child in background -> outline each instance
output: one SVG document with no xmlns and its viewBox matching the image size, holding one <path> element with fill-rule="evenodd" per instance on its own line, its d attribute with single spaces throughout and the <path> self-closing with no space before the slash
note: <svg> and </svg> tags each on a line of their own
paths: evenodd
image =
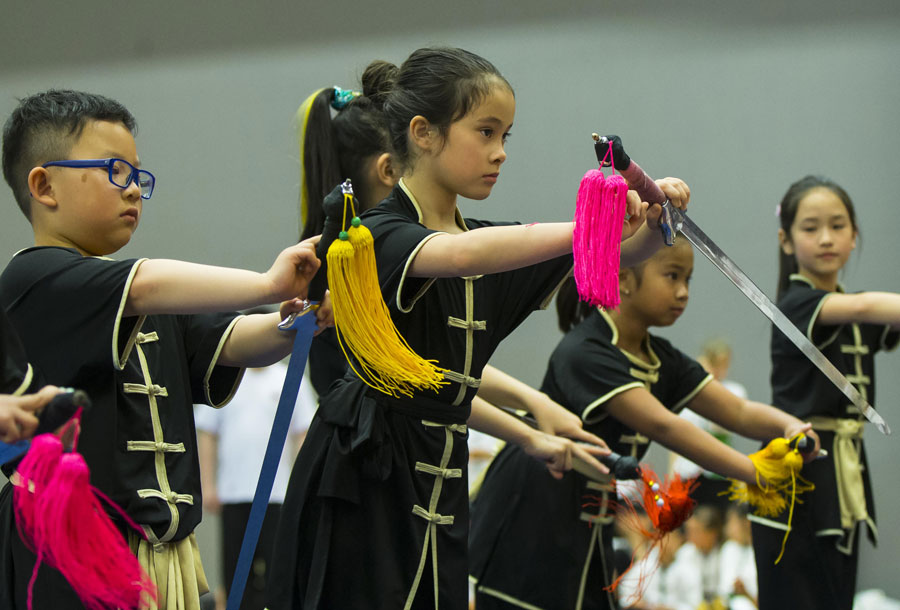
<svg viewBox="0 0 900 610">
<path fill-rule="evenodd" d="M 727 601 L 729 610 L 754 610 L 757 606 L 757 576 L 751 536 L 751 525 L 748 519 L 748 506 L 743 504 L 732 504 L 727 508 L 724 531 L 726 539 L 720 550 L 719 591 L 720 598 Z"/>
<path fill-rule="evenodd" d="M 24 98 L 4 125 L 2 170 L 21 209 L 32 225 L 35 245 L 16 254 L 0 277 L 0 303 L 16 326 L 30 359 L 49 381 L 85 390 L 94 404 L 82 419 L 79 447 L 91 471 L 91 483 L 117 503 L 143 530 L 137 534 L 111 512 L 159 592 L 159 609 L 196 608 L 206 584 L 193 532 L 202 514 L 192 402 L 225 405 L 238 387 L 243 367 L 267 365 L 289 354 L 293 336 L 278 330 L 279 314 L 244 316 L 214 313 L 282 301 L 281 315 L 300 309 L 310 280 L 319 266 L 312 239 L 283 250 L 267 272 L 261 273 L 158 259 L 114 260 L 107 257 L 127 244 L 138 226 L 144 201 L 152 195 L 156 177 L 141 168 L 134 139 L 135 119 L 121 104 L 100 95 L 56 89 Z M 35 558 L 20 539 L 12 520 L 12 485 L 0 492 L 0 524 L 6 527 L 0 540 L 2 607 L 23 609 Z M 45 567 L 39 571 L 34 589 L 34 607 L 60 609 L 83 607 L 60 573 Z M 328 307 L 319 311 L 321 324 L 327 323 Z"/>
<path fill-rule="evenodd" d="M 700 505 L 707 504 L 725 510 L 729 503 L 726 495 L 720 493 L 727 490 L 730 484 L 727 480 L 712 472 L 701 468 L 687 458 L 673 453 L 671 457 L 671 470 L 684 479 L 699 477 L 697 488 L 692 492 L 692 496 Z M 732 357 L 732 349 L 726 341 L 720 338 L 704 341 L 697 362 L 728 390 L 744 400 L 748 397 L 747 392 L 743 385 L 727 379 Z M 730 445 L 731 433 L 688 409 L 684 409 L 679 415 L 695 425 L 705 430 L 722 442 Z"/>
<path fill-rule="evenodd" d="M 376 91 L 386 91 L 385 110 L 394 152 L 404 176 L 388 198 L 362 216 L 373 235 L 380 285 L 396 327 L 416 352 L 450 370 L 440 392 L 417 391 L 412 398 L 388 396 L 369 389 L 359 378 L 344 377 L 323 397 L 294 469 L 279 528 L 276 574 L 270 578 L 269 608 L 273 610 L 326 607 L 463 608 L 467 605 L 466 551 L 468 531 L 466 424 L 523 446 L 529 455 L 547 461 L 557 476 L 569 467 L 574 453 L 602 468 L 588 452 L 566 440 L 541 434 L 475 398 L 483 368 L 497 345 L 533 310 L 545 306 L 572 266 L 572 222 L 521 226 L 463 219 L 457 208 L 457 196 L 480 200 L 489 196 L 506 156 L 504 145 L 514 118 L 515 102 L 510 85 L 487 60 L 460 49 L 422 49 L 413 53 L 400 68 L 384 64 Z M 630 194 L 631 218 L 624 234 L 639 233 L 622 247 L 626 261 L 660 245 L 659 233 L 643 227 L 647 207 Z M 662 181 L 662 189 L 683 208 L 689 195 L 681 181 Z"/>
<path fill-rule="evenodd" d="M 679 237 L 673 247 L 660 250 L 644 263 L 620 270 L 621 303 L 617 311 L 605 311 L 579 303 L 573 282 L 561 292 L 557 303 L 561 329 L 568 332 L 550 358 L 542 390 L 583 419 L 586 429 L 604 438 L 613 451 L 641 459 L 652 439 L 723 475 L 756 485 L 756 471 L 750 459 L 676 415 L 685 406 L 718 424 L 752 438 L 789 437 L 809 429 L 809 425 L 770 406 L 740 399 L 726 389 L 698 364 L 663 339 L 648 332 L 652 326 L 670 326 L 681 316 L 688 302 L 688 287 L 693 267 L 693 251 L 685 239 Z M 565 609 L 618 607 L 614 595 L 603 589 L 613 582 L 611 541 L 615 511 L 609 504 L 616 491 L 612 481 L 594 481 L 573 472 L 556 481 L 538 469 L 514 447 L 507 447 L 493 460 L 472 510 L 472 533 L 470 537 L 470 573 L 478 581 L 476 606 L 481 610 L 515 605 Z"/>
<path fill-rule="evenodd" d="M 759 583 L 759 605 L 764 608 L 852 608 L 856 582 L 860 523 L 867 528 L 873 544 L 876 536 L 874 509 L 863 438 L 865 421 L 844 395 L 777 329 L 773 329 L 771 344 L 773 403 L 787 412 L 810 421 L 820 435 L 828 456 L 806 465 L 801 475 L 816 486 L 795 508 L 790 537 L 779 565 L 773 564 L 781 549 L 785 526 L 782 519 L 774 520 L 751 516 Z M 846 293 L 837 280 L 856 245 L 859 230 L 853 203 L 844 189 L 826 178 L 807 176 L 791 185 L 778 207 L 780 252 L 778 306 L 846 377 L 869 403 L 877 407 L 875 393 L 874 356 L 877 351 L 896 347 L 900 333 L 900 294 L 884 292 Z"/>
<path fill-rule="evenodd" d="M 719 597 L 720 563 L 719 549 L 722 541 L 723 519 L 721 511 L 715 507 L 706 505 L 696 507 L 692 515 L 684 524 L 686 543 L 679 551 L 675 561 L 683 567 L 681 571 L 699 574 L 699 591 L 700 599 L 708 604 L 716 604 Z"/>
<path fill-rule="evenodd" d="M 652 547 L 642 558 L 636 560 L 630 571 L 622 578 L 615 593 L 622 607 L 631 610 L 695 610 L 701 599 L 699 573 L 695 570 L 686 572 L 676 564 L 676 559 L 685 542 L 684 528 L 678 528 L 669 533 L 661 545 Z M 689 600 L 679 604 L 678 600 Z"/>
<path fill-rule="evenodd" d="M 221 564 L 222 588 L 216 591 L 217 607 L 223 610 L 233 579 L 264 457 L 287 371 L 287 365 L 282 361 L 266 367 L 247 367 L 240 386 L 227 409 L 212 409 L 196 404 L 195 411 L 204 511 L 220 515 Z M 317 401 L 308 375 L 304 375 L 295 404 L 287 438 L 278 467 L 256 547 L 240 610 L 263 610 L 266 578 L 270 566 L 278 519 L 290 471 L 314 413 Z M 257 308 L 247 313 L 265 313 L 267 308 Z"/>
</svg>

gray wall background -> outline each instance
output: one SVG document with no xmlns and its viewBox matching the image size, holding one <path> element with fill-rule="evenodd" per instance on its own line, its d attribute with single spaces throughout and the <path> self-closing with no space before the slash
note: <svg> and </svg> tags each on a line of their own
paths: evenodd
<svg viewBox="0 0 900 610">
<path fill-rule="evenodd" d="M 334 84 L 352 87 L 371 58 L 400 62 L 419 45 L 444 44 L 466 47 L 491 59 L 514 85 L 519 105 L 502 177 L 488 201 L 462 203 L 463 214 L 477 217 L 547 221 L 571 219 L 579 177 L 594 164 L 589 134 L 593 131 L 622 134 L 631 154 L 652 176 L 681 176 L 693 189 L 691 215 L 765 291 L 773 295 L 777 269 L 775 205 L 791 182 L 808 173 L 827 174 L 843 185 L 856 201 L 863 239 L 843 278 L 849 290 L 900 290 L 896 238 L 898 225 L 896 152 L 900 143 L 900 6 L 892 0 L 849 3 L 833 0 L 785 2 L 653 2 L 632 6 L 609 2 L 416 2 L 371 3 L 201 2 L 107 3 L 91 0 L 75 3 L 4 1 L 0 29 L 0 114 L 5 118 L 21 96 L 51 87 L 80 88 L 105 94 L 124 102 L 139 120 L 138 146 L 143 165 L 158 176 L 158 189 L 145 209 L 138 234 L 119 255 L 161 257 L 262 270 L 297 236 L 298 154 L 291 121 L 298 105 L 313 89 Z M 697 260 L 690 308 L 676 326 L 658 331 L 691 354 L 710 336 L 726 335 L 736 348 L 732 377 L 746 385 L 754 398 L 768 400 L 768 324 L 706 260 Z M 871 426 L 867 434 L 879 514 L 880 547 L 863 544 L 859 587 L 878 587 L 900 598 L 897 563 L 900 535 L 897 437 L 883 437 Z M 540 383 L 547 358 L 559 337 L 553 313 L 535 314 L 498 352 L 493 363 L 535 385 Z M 6 188 L 0 190 L 0 261 L 31 243 L 29 228 Z M 898 359 L 894 354 L 879 358 L 878 408 L 900 432 Z M 200 527 L 211 582 L 217 582 L 213 521 Z"/>
</svg>

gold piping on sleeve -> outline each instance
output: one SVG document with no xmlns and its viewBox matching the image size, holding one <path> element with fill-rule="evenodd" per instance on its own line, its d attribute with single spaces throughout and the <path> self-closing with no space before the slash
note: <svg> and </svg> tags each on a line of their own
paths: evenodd
<svg viewBox="0 0 900 610">
<path fill-rule="evenodd" d="M 898 329 L 893 329 L 890 325 L 885 325 L 883 331 L 879 340 L 879 346 L 881 350 L 888 351 L 892 351 L 897 348 L 898 344 L 900 344 L 900 340 L 896 339 L 889 345 L 888 338 L 889 334 L 893 332 L 898 332 Z"/>
<path fill-rule="evenodd" d="M 217 346 L 203 380 L 203 390 L 208 404 L 214 408 L 220 408 L 228 404 L 235 394 L 244 375 L 245 369 L 241 367 L 232 387 L 227 395 L 220 403 L 214 404 L 210 392 L 209 381 L 225 343 L 233 331 L 239 319 L 246 316 L 240 315 L 233 319 L 222 335 Z"/>
<path fill-rule="evenodd" d="M 674 405 L 671 412 L 678 413 L 705 387 L 713 380 L 713 376 L 709 373 L 693 390 Z"/>
<path fill-rule="evenodd" d="M 408 272 L 413 260 L 425 243 L 436 236 L 444 233 L 436 232 L 428 235 L 420 241 L 406 260 L 397 290 L 396 295 L 396 303 L 398 310 L 404 313 L 409 313 L 413 308 L 415 304 L 427 291 L 435 281 L 436 278 L 429 278 L 422 287 L 411 299 L 408 307 L 404 307 L 401 296 L 403 292 L 403 289 Z"/>
<path fill-rule="evenodd" d="M 31 385 L 34 375 L 33 369 L 30 363 L 27 363 L 27 369 L 22 381 L 20 385 L 13 391 L 12 396 L 19 396 L 25 393 L 26 389 Z"/>
<path fill-rule="evenodd" d="M 812 316 L 811 317 L 806 330 L 806 336 L 820 351 L 833 342 L 838 336 L 843 325 L 839 325 L 833 326 L 833 332 L 828 335 L 821 343 L 816 344 L 813 337 L 814 327 L 824 303 L 828 299 L 830 295 L 825 295 L 818 303 Z"/>
<path fill-rule="evenodd" d="M 609 415 L 605 412 L 596 417 L 591 417 L 592 411 L 597 407 L 603 404 L 614 396 L 631 389 L 640 388 L 646 388 L 643 383 L 635 381 L 624 385 L 614 389 L 590 403 L 585 409 L 582 415 L 582 419 L 585 423 L 594 424 L 600 422 Z"/>
<path fill-rule="evenodd" d="M 554 298 L 561 288 L 563 284 L 573 273 L 574 269 L 574 264 L 573 266 L 566 275 L 562 278 L 548 295 L 543 299 L 539 305 L 539 310 L 546 310 L 549 306 Z"/>
<path fill-rule="evenodd" d="M 118 309 L 116 313 L 112 338 L 112 351 L 114 367 L 118 370 L 123 369 L 134 346 L 138 334 L 146 318 L 146 315 L 140 315 L 120 355 L 118 349 L 118 339 L 121 322 L 130 290 L 132 284 L 138 269 L 142 263 L 148 259 L 144 258 L 138 260 L 133 266 L 130 272 L 123 290 Z"/>
<path fill-rule="evenodd" d="M 806 330 L 806 336 L 815 346 L 821 350 L 835 339 L 840 331 L 841 325 L 834 326 L 835 330 L 830 336 L 826 337 L 821 344 L 815 344 L 813 337 L 814 326 L 824 302 L 830 295 L 825 295 L 819 302 L 811 318 Z M 813 289 L 817 289 L 813 282 L 804 276 L 798 273 L 794 273 L 789 276 L 789 281 L 798 281 L 806 284 Z M 844 292 L 843 287 L 839 284 L 837 288 L 837 292 Z"/>
</svg>

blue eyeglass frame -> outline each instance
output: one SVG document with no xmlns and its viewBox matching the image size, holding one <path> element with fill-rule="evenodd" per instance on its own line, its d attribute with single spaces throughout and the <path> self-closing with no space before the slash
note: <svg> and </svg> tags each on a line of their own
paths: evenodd
<svg viewBox="0 0 900 610">
<path fill-rule="evenodd" d="M 108 158 L 102 159 L 64 160 L 44 163 L 41 167 L 45 168 L 53 166 L 76 168 L 107 168 L 109 181 L 114 185 L 124 190 L 133 182 L 136 183 L 141 190 L 141 199 L 149 200 L 155 187 L 155 177 L 151 172 L 137 168 L 127 161 L 120 158 Z M 113 170 L 115 163 L 120 161 L 124 163 L 132 170 L 124 186 L 113 181 Z M 148 177 L 148 182 L 149 186 L 146 193 L 144 193 L 144 188 L 141 178 Z"/>
</svg>

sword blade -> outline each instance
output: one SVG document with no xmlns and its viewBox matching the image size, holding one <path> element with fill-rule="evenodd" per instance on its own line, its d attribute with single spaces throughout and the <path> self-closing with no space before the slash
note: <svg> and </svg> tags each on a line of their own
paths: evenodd
<svg viewBox="0 0 900 610">
<path fill-rule="evenodd" d="M 891 434 L 890 428 L 878 413 L 846 378 L 822 353 L 721 249 L 689 218 L 679 210 L 673 208 L 669 211 L 676 221 L 675 230 L 679 230 L 688 240 L 695 247 L 707 258 L 827 377 L 851 402 L 858 410 L 884 434 Z M 668 201 L 664 207 L 669 208 Z"/>
</svg>

